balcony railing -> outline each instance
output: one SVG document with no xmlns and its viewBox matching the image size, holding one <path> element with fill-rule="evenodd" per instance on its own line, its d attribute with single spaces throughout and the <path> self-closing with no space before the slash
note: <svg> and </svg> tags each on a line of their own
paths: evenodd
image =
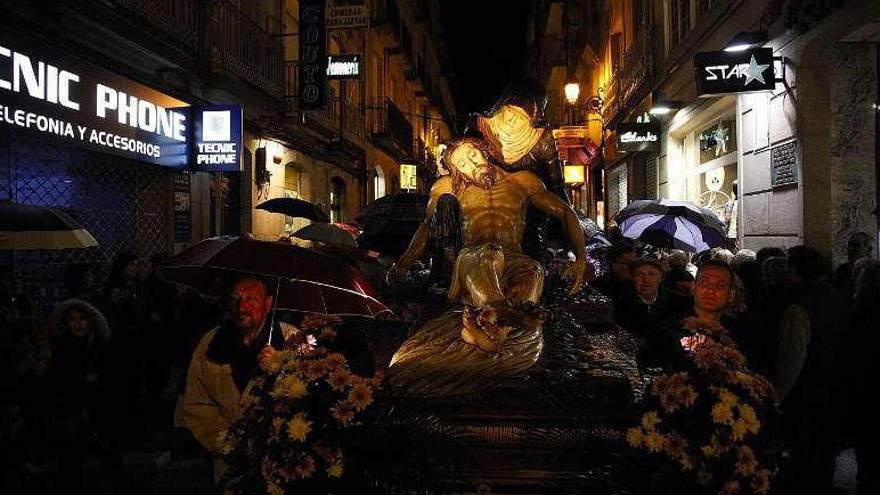
<svg viewBox="0 0 880 495">
<path fill-rule="evenodd" d="M 621 68 L 617 74 L 619 82 L 619 98 L 621 106 L 628 108 L 636 104 L 644 95 L 642 94 L 650 83 L 650 79 L 653 75 L 653 47 L 652 30 L 650 25 L 645 25 L 637 33 L 636 38 L 624 54 Z"/>
<path fill-rule="evenodd" d="M 369 126 L 370 134 L 375 144 L 396 157 L 402 160 L 411 158 L 412 150 L 413 128 L 404 115 L 388 97 L 377 97 L 372 99 L 369 109 Z"/>
<path fill-rule="evenodd" d="M 201 2 L 197 0 L 111 0 L 116 5 L 147 24 L 155 27 L 193 52 L 198 49 L 199 11 Z"/>
<path fill-rule="evenodd" d="M 193 56 L 211 67 L 225 70 L 255 86 L 272 96 L 280 99 L 283 95 L 283 49 L 280 39 L 270 34 L 238 8 L 229 0 L 216 0 L 208 2 L 201 0 L 106 0 L 140 21 L 152 31 L 158 30 L 190 52 Z"/>
<path fill-rule="evenodd" d="M 211 23 L 211 41 L 221 64 L 240 77 L 256 85 L 270 94 L 279 98 L 283 96 L 283 47 L 279 38 L 272 36 L 229 1 L 220 1 L 210 19 Z"/>
<path fill-rule="evenodd" d="M 603 111 L 603 117 L 608 124 L 614 121 L 621 108 L 619 84 L 619 78 L 618 74 L 613 74 L 609 80 L 599 87 L 600 95 L 604 99 Z"/>
</svg>

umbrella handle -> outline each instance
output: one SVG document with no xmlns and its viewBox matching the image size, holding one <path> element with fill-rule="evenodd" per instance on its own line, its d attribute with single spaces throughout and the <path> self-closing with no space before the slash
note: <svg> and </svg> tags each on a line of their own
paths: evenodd
<svg viewBox="0 0 880 495">
<path fill-rule="evenodd" d="M 270 322 L 269 334 L 266 346 L 271 346 L 272 339 L 274 330 L 275 312 L 274 307 L 277 303 L 278 296 L 280 289 L 280 278 L 276 278 L 276 283 L 275 292 L 273 300 L 273 307 L 271 311 Z"/>
</svg>

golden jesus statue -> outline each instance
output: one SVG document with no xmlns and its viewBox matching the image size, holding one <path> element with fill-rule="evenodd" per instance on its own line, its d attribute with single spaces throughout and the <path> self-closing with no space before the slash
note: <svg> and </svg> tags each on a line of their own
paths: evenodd
<svg viewBox="0 0 880 495">
<path fill-rule="evenodd" d="M 525 316 L 521 308 L 538 302 L 543 291 L 544 269 L 539 263 L 523 254 L 521 246 L 525 224 L 526 209 L 530 205 L 561 221 L 576 258 L 563 275 L 572 282 L 571 293 L 579 291 L 587 274 L 584 233 L 572 208 L 556 195 L 548 191 L 538 176 L 529 171 L 506 172 L 489 160 L 490 148 L 486 142 L 475 138 L 463 138 L 450 143 L 442 158 L 450 174 L 437 179 L 431 190 L 425 220 L 415 234 L 408 249 L 391 269 L 389 277 L 398 276 L 423 254 L 428 242 L 429 224 L 441 195 L 450 194 L 457 198 L 460 207 L 462 247 L 456 260 L 448 296 L 450 300 L 463 303 L 465 308 L 457 322 L 448 314 L 428 324 L 405 343 L 392 359 L 389 377 L 393 384 L 396 375 L 421 375 L 412 369 L 425 365 L 433 373 L 449 373 L 449 367 L 469 367 L 462 357 L 479 360 L 503 351 L 510 332 L 516 332 L 514 346 L 523 344 L 530 348 L 531 357 L 506 360 L 515 367 L 506 371 L 520 371 L 536 361 L 542 345 L 539 321 Z M 470 349 L 462 349 L 450 340 L 453 336 Z"/>
</svg>

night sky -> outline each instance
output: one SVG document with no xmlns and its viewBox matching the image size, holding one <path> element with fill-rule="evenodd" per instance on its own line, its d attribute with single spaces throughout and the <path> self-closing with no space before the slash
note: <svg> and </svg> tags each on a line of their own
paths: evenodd
<svg viewBox="0 0 880 495">
<path fill-rule="evenodd" d="M 454 88 L 460 98 L 461 110 L 468 113 L 484 109 L 491 105 L 511 79 L 525 75 L 527 0 L 449 0 L 443 2 L 443 21 L 446 40 L 455 73 Z"/>
</svg>

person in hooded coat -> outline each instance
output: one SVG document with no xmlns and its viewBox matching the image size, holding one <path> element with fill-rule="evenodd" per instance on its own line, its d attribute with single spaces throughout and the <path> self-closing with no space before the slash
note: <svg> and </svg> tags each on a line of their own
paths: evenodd
<svg viewBox="0 0 880 495">
<path fill-rule="evenodd" d="M 26 467 L 36 470 L 44 457 L 50 454 L 59 458 L 55 482 L 57 487 L 64 487 L 65 493 L 79 493 L 82 489 L 82 463 L 90 448 L 94 446 L 95 435 L 102 432 L 106 426 L 105 407 L 108 397 L 103 389 L 107 343 L 112 335 L 107 320 L 99 310 L 84 300 L 69 299 L 55 305 L 47 320 L 50 338 L 48 364 L 32 369 L 28 398 L 23 406 L 31 420 L 28 426 L 29 435 L 25 450 Z"/>
</svg>

